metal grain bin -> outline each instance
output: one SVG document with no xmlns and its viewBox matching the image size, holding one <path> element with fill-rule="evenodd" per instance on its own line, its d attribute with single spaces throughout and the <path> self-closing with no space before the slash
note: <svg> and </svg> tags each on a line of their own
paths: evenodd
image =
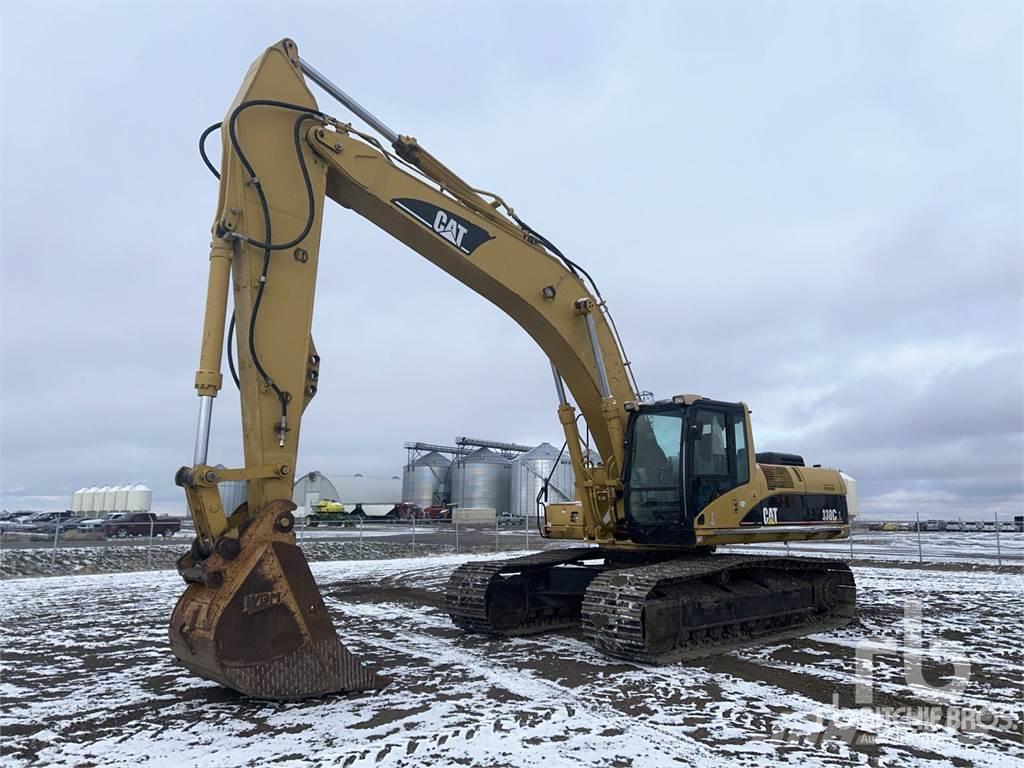
<svg viewBox="0 0 1024 768">
<path fill-rule="evenodd" d="M 550 474 L 547 502 L 552 504 L 574 501 L 574 471 L 567 451 L 563 452 L 559 459 L 559 450 L 548 443 L 542 443 L 529 451 L 518 456 L 511 462 L 509 509 L 510 514 L 520 516 L 537 514 L 536 500 L 545 480 Z"/>
<path fill-rule="evenodd" d="M 402 501 L 425 507 L 440 503 L 445 497 L 445 483 L 451 462 L 438 452 L 429 452 L 404 467 L 402 479 Z"/>
<path fill-rule="evenodd" d="M 84 495 L 87 489 L 85 488 L 81 488 L 72 493 L 71 510 L 76 513 L 81 513 L 84 509 Z"/>
<path fill-rule="evenodd" d="M 458 459 L 450 466 L 448 492 L 452 503 L 462 508 L 490 508 L 496 510 L 497 514 L 506 514 L 508 510 L 510 479 L 510 462 L 486 448 L 482 448 Z"/>
<path fill-rule="evenodd" d="M 247 481 L 243 480 L 235 480 L 231 481 L 222 481 L 217 484 L 225 514 L 228 517 L 235 512 L 237 508 L 247 501 Z"/>
<path fill-rule="evenodd" d="M 132 488 L 132 486 L 127 484 L 122 486 L 114 486 L 115 494 L 115 507 L 118 512 L 129 511 L 128 502 L 128 496 L 129 492 Z"/>
</svg>

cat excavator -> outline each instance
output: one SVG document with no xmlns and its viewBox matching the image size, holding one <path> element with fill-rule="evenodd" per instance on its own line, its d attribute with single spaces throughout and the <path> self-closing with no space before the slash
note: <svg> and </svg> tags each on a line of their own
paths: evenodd
<svg viewBox="0 0 1024 768">
<path fill-rule="evenodd" d="M 286 38 L 266 50 L 252 65 L 223 122 L 204 131 L 199 152 L 219 181 L 199 366 L 194 380 L 200 404 L 193 463 L 177 472 L 197 534 L 177 567 L 187 586 L 173 612 L 169 629 L 172 652 L 190 671 L 249 696 L 283 700 L 381 688 L 387 681 L 343 646 L 296 538 L 292 494 L 302 415 L 320 389 L 320 357 L 310 335 L 323 213 L 327 197 L 368 220 L 506 312 L 539 345 L 551 362 L 558 416 L 575 473 L 575 502 L 556 504 L 537 498 L 543 535 L 561 545 L 522 557 L 465 563 L 451 574 L 444 597 L 453 624 L 468 632 L 508 637 L 576 626 L 599 652 L 641 663 L 668 663 L 844 625 L 855 615 L 855 584 L 847 564 L 820 558 L 714 553 L 718 545 L 836 539 L 849 536 L 850 507 L 844 475 L 789 454 L 755 454 L 749 407 L 688 393 L 659 400 L 639 389 L 605 300 L 588 272 L 525 222 L 504 199 L 466 183 L 412 138 L 393 131 L 301 57 L 295 42 Z M 223 384 L 222 359 L 226 336 L 230 372 L 240 392 L 245 467 L 227 468 L 208 459 L 212 404 Z M 320 110 L 309 86 L 311 81 L 373 130 L 361 130 Z M 218 483 L 247 480 L 246 503 L 224 510 Z M 208 159 L 204 141 L 219 128 L 222 151 L 219 168 Z"/>
</svg>

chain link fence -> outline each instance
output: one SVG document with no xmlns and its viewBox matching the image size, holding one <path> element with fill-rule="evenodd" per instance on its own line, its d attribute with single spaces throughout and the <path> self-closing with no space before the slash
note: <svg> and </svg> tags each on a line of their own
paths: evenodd
<svg viewBox="0 0 1024 768">
<path fill-rule="evenodd" d="M 574 544 L 563 540 L 551 540 L 541 537 L 537 517 L 497 517 L 493 523 L 448 520 L 394 520 L 357 519 L 342 525 L 309 525 L 302 515 L 296 519 L 296 537 L 309 560 L 366 560 L 446 554 L 527 551 Z M 891 523 L 859 521 L 848 540 L 733 545 L 721 549 L 739 553 L 764 553 L 833 557 L 854 561 L 880 560 L 924 563 L 953 563 L 1018 567 L 1024 565 L 1024 538 L 1017 522 L 994 517 L 990 520 L 947 521 L 940 527 L 934 520 Z M 165 536 L 152 521 L 148 528 L 113 537 L 55 526 L 49 531 L 0 531 L 0 577 L 143 570 L 173 568 L 178 558 L 188 550 L 195 535 L 190 521 L 184 520 L 180 529 Z"/>
<path fill-rule="evenodd" d="M 781 552 L 796 555 L 815 555 L 866 561 L 877 560 L 925 563 L 952 563 L 1003 566 L 1024 566 L 1024 520 L 1017 518 L 1010 519 L 994 514 L 990 519 L 948 520 L 922 520 L 917 515 L 913 521 L 855 521 L 848 539 L 828 541 L 800 541 L 765 544 L 734 545 L 727 548 L 731 551 Z"/>
<path fill-rule="evenodd" d="M 443 554 L 523 551 L 566 544 L 545 540 L 540 536 L 536 517 L 522 518 L 499 517 L 493 522 L 461 522 L 457 520 L 354 520 L 342 525 L 308 525 L 305 516 L 296 518 L 296 539 L 310 561 L 385 559 Z M 190 548 L 195 532 L 190 520 L 182 520 L 180 529 L 163 533 L 158 522 L 129 531 L 107 535 L 98 531 L 86 531 L 54 525 L 48 531 L 0 530 L 0 578 L 174 568 L 178 558 Z"/>
</svg>

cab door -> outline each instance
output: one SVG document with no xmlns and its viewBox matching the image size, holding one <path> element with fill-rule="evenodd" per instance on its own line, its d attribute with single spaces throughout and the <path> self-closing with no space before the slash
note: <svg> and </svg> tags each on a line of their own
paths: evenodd
<svg viewBox="0 0 1024 768">
<path fill-rule="evenodd" d="M 629 442 L 624 470 L 624 503 L 627 532 L 631 540 L 637 543 L 669 545 L 687 543 L 693 539 L 692 526 L 685 526 L 682 505 L 682 491 L 681 454 L 685 420 L 683 409 L 677 406 L 666 406 L 662 408 L 652 408 L 633 414 L 628 428 Z"/>
<path fill-rule="evenodd" d="M 685 507 L 691 521 L 716 498 L 733 489 L 749 482 L 749 437 L 746 432 L 746 420 L 742 405 L 724 404 L 706 405 L 700 404 L 690 408 L 687 420 L 685 453 Z"/>
</svg>

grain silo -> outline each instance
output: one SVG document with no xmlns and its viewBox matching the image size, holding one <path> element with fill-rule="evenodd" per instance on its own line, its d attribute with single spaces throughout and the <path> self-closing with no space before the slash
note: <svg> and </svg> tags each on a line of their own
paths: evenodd
<svg viewBox="0 0 1024 768">
<path fill-rule="evenodd" d="M 448 473 L 451 462 L 437 451 L 431 451 L 407 464 L 403 469 L 402 484 L 402 501 L 426 507 L 441 503 L 444 499 L 446 491 L 445 486 Z"/>
<path fill-rule="evenodd" d="M 111 485 L 97 485 L 92 495 L 92 510 L 101 514 L 105 514 L 111 511 L 110 507 L 106 506 L 106 492 L 111 489 Z"/>
<path fill-rule="evenodd" d="M 128 494 L 132 487 L 131 485 L 127 484 L 120 486 L 114 486 L 115 496 L 115 511 L 122 512 L 129 511 L 128 502 Z"/>
<path fill-rule="evenodd" d="M 570 458 L 567 451 L 560 452 L 549 443 L 542 443 L 531 450 L 516 457 L 510 464 L 510 485 L 509 508 L 510 514 L 520 516 L 537 514 L 537 497 L 543 487 L 544 482 L 550 476 L 547 498 L 547 503 L 561 503 L 574 501 L 574 474 Z"/>
<path fill-rule="evenodd" d="M 126 511 L 133 512 L 147 512 L 151 511 L 152 503 L 152 490 L 146 486 L 141 484 L 136 484 L 128 487 L 126 502 Z"/>
<path fill-rule="evenodd" d="M 84 494 L 87 488 L 81 488 L 73 492 L 71 502 L 71 511 L 77 515 L 83 511 Z"/>
<path fill-rule="evenodd" d="M 84 489 L 82 493 L 81 510 L 84 513 L 94 513 L 96 510 L 96 493 L 98 489 L 94 486 L 91 486 Z"/>
<path fill-rule="evenodd" d="M 510 478 L 510 462 L 487 448 L 481 448 L 471 453 L 458 458 L 450 467 L 448 492 L 452 503 L 464 509 L 475 508 L 493 508 L 499 515 L 508 513 Z"/>
<path fill-rule="evenodd" d="M 235 512 L 242 504 L 247 502 L 247 481 L 243 480 L 220 481 L 217 486 L 219 491 L 225 516 L 229 516 Z"/>
</svg>

